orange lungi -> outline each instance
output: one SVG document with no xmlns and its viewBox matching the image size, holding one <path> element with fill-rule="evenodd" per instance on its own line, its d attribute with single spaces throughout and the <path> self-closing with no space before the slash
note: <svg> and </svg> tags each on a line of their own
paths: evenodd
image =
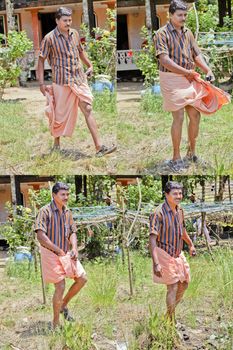
<svg viewBox="0 0 233 350">
<path fill-rule="evenodd" d="M 41 246 L 41 251 L 42 273 L 43 279 L 45 283 L 57 283 L 66 278 L 72 278 L 72 279 L 81 277 L 82 275 L 86 273 L 82 265 L 79 260 L 76 261 L 70 258 L 70 251 L 64 256 L 59 256 L 47 249 Z"/>
<path fill-rule="evenodd" d="M 85 82 L 80 85 L 68 86 L 63 86 L 53 83 L 52 86 L 47 87 L 50 91 L 46 93 L 47 104 L 45 109 L 45 113 L 49 120 L 49 125 L 51 134 L 53 137 L 68 136 L 72 136 L 74 129 L 76 124 L 79 101 L 85 102 L 91 105 L 93 100 L 93 96 L 89 87 Z"/>
<path fill-rule="evenodd" d="M 209 115 L 214 113 L 218 110 L 224 105 L 230 103 L 231 99 L 230 95 L 222 90 L 216 87 L 209 82 L 202 80 L 198 74 L 192 82 L 189 82 L 185 76 L 178 74 L 170 72 L 165 72 L 159 71 L 160 81 L 160 85 L 163 98 L 163 107 L 165 111 L 169 111 L 171 112 L 179 110 L 184 107 L 189 105 L 194 107 L 197 110 L 204 114 Z"/>
<path fill-rule="evenodd" d="M 155 283 L 159 283 L 169 285 L 176 283 L 179 281 L 181 282 L 185 282 L 189 283 L 190 281 L 190 270 L 189 265 L 186 260 L 186 259 L 182 252 L 179 256 L 180 257 L 175 258 L 171 256 L 166 252 L 162 249 L 158 247 L 155 248 L 157 253 L 159 264 L 160 264 L 163 271 L 162 277 L 157 277 L 154 273 L 153 275 L 153 279 Z"/>
</svg>

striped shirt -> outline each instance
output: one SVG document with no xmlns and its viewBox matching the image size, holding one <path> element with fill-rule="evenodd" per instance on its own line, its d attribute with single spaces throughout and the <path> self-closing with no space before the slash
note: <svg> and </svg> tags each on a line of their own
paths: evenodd
<svg viewBox="0 0 233 350">
<path fill-rule="evenodd" d="M 160 58 L 159 57 L 160 54 L 167 54 L 171 60 L 180 66 L 184 68 L 189 70 L 194 69 L 195 65 L 194 58 L 198 56 L 201 52 L 197 44 L 191 31 L 187 28 L 183 27 L 181 33 L 181 34 L 175 29 L 171 22 L 169 22 L 164 26 L 157 31 L 154 39 L 155 41 L 156 57 Z M 158 59 L 159 70 L 164 72 L 168 72 L 170 71 L 163 66 Z"/>
<path fill-rule="evenodd" d="M 40 230 L 44 232 L 52 242 L 66 253 L 69 247 L 69 239 L 71 235 L 77 231 L 76 225 L 73 219 L 71 211 L 64 206 L 62 212 L 59 211 L 54 201 L 51 202 L 51 203 L 41 208 L 36 218 L 35 224 L 34 231 Z"/>
<path fill-rule="evenodd" d="M 80 53 L 83 49 L 78 32 L 76 30 L 72 29 L 69 30 L 68 39 L 65 36 L 56 28 L 45 36 L 41 44 L 39 56 L 47 60 L 50 65 L 52 69 L 52 78 L 53 82 L 59 85 L 73 86 L 75 84 L 79 85 L 87 81 L 80 58 Z"/>
<path fill-rule="evenodd" d="M 150 234 L 156 235 L 156 240 L 157 246 L 165 251 L 173 257 L 177 257 L 180 255 L 183 245 L 183 241 L 182 237 L 185 230 L 185 227 L 183 210 L 179 207 L 174 211 L 170 207 L 166 199 L 164 203 L 157 207 L 154 213 L 150 215 Z"/>
</svg>

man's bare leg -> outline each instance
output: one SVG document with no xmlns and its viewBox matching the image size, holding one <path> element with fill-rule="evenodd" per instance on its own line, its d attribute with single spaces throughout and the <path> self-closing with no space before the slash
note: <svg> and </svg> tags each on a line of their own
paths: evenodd
<svg viewBox="0 0 233 350">
<path fill-rule="evenodd" d="M 172 111 L 173 121 L 171 128 L 171 133 L 173 148 L 173 160 L 181 159 L 180 151 L 180 147 L 182 132 L 182 128 L 184 117 L 184 110 L 183 108 L 177 111 L 173 112 Z"/>
<path fill-rule="evenodd" d="M 167 315 L 170 320 L 170 321 L 175 322 L 175 312 L 176 302 L 176 298 L 178 287 L 178 283 L 174 283 L 176 284 L 168 285 L 167 286 L 167 294 L 166 298 L 167 310 Z"/>
<path fill-rule="evenodd" d="M 54 148 L 60 148 L 60 137 L 55 137 L 54 140 Z"/>
<path fill-rule="evenodd" d="M 87 278 L 86 275 L 82 275 L 81 277 L 77 278 L 75 278 L 75 282 L 72 285 L 63 299 L 63 300 L 62 304 L 61 309 L 65 308 L 69 302 L 81 289 L 86 283 L 87 282 Z"/>
<path fill-rule="evenodd" d="M 54 315 L 53 322 L 53 326 L 54 328 L 59 325 L 59 317 L 60 311 L 63 301 L 63 296 L 65 288 L 65 280 L 63 280 L 55 284 L 55 291 L 53 297 L 53 311 Z"/>
<path fill-rule="evenodd" d="M 178 284 L 178 286 L 176 296 L 176 307 L 181 300 L 183 296 L 185 291 L 188 287 L 188 283 L 187 282 L 183 282 L 183 283 L 179 281 Z"/>
<path fill-rule="evenodd" d="M 200 112 L 195 109 L 194 107 L 190 106 L 186 106 L 186 110 L 188 114 L 189 118 L 188 133 L 188 139 L 189 143 L 188 145 L 187 156 L 190 156 L 195 155 L 196 140 L 198 136 L 199 131 L 200 117 L 201 117 Z"/>
<path fill-rule="evenodd" d="M 101 143 L 100 138 L 98 133 L 98 129 L 97 124 L 92 112 L 92 106 L 89 104 L 84 102 L 80 102 L 79 106 L 81 110 L 85 117 L 87 125 L 89 129 L 94 142 L 97 153 L 99 151 L 101 147 Z"/>
</svg>

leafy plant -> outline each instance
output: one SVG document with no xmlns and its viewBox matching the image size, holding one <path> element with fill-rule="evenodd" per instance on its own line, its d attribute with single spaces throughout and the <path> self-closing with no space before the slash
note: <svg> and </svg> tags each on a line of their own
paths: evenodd
<svg viewBox="0 0 233 350">
<path fill-rule="evenodd" d="M 107 9 L 107 28 L 105 29 L 98 27 L 93 29 L 95 35 L 94 39 L 90 34 L 87 26 L 82 24 L 80 28 L 81 32 L 85 39 L 84 45 L 88 53 L 88 55 L 93 64 L 94 74 L 93 78 L 95 79 L 99 75 L 109 75 L 114 82 L 115 78 L 115 65 L 116 43 L 116 39 L 115 20 L 116 12 L 115 10 Z"/>
<path fill-rule="evenodd" d="M 143 46 L 140 52 L 134 52 L 134 54 L 135 62 L 138 68 L 142 73 L 142 74 L 145 78 L 144 83 L 147 87 L 153 85 L 158 77 L 158 73 L 157 62 L 155 54 L 155 47 L 151 33 L 148 28 L 147 29 L 144 25 L 141 29 L 141 35 L 143 39 Z"/>
<path fill-rule="evenodd" d="M 2 98 L 3 92 L 7 84 L 11 85 L 15 85 L 20 74 L 21 69 L 16 59 L 22 58 L 28 50 L 32 49 L 32 44 L 31 40 L 29 40 L 25 31 L 20 32 L 14 31 L 8 32 L 8 36 L 2 35 L 0 33 L 0 93 L 0 99 Z M 7 44 L 8 45 L 3 44 L 5 39 Z"/>
</svg>

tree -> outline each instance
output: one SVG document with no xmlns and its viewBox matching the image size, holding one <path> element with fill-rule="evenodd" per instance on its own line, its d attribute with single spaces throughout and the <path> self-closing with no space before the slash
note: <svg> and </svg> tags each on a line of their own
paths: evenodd
<svg viewBox="0 0 233 350">
<path fill-rule="evenodd" d="M 14 31 L 15 29 L 15 18 L 13 14 L 14 6 L 12 1 L 10 0 L 5 0 L 6 10 L 7 22 L 8 32 L 10 31 Z"/>
</svg>

